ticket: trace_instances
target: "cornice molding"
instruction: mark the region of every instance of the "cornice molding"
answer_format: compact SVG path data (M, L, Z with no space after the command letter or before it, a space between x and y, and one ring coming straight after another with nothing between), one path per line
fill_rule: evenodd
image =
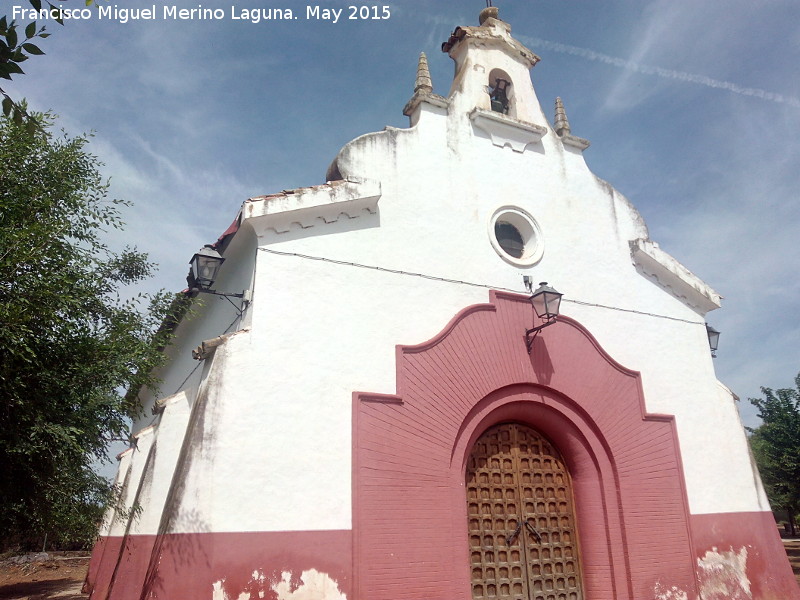
M356 218L365 214L374 214L377 210L377 204L381 196L381 182L370 180L355 181L349 180L342 180L311 187L285 190L281 193L252 198L245 203L242 210L242 219L250 222L259 237L270 229L278 233L287 233L295 223L303 228L338 222L342 216L349 219Z
M641 272L669 291L688 305L704 314L710 311L721 307L722 296L719 294L670 255L661 249L658 244L649 240L640 238L629 242L633 264Z

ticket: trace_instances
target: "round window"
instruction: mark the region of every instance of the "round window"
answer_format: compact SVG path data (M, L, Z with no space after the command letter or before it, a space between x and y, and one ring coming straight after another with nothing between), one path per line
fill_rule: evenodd
M504 260L518 266L531 266L540 260L543 254L543 242L539 226L535 220L525 211L516 207L504 207L496 210L490 221L489 233L492 246Z
M522 257L524 252L524 242L521 234L517 228L512 224L506 221L498 221L495 224L495 237L501 248L507 254L518 259Z

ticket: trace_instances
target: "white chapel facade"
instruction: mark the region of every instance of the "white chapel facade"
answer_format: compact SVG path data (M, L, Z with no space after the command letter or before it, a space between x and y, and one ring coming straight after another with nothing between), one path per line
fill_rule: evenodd
M328 169L325 184L247 199L230 227L210 249L225 258L212 289L243 294L228 300L205 294L177 326L159 395L140 394L146 414L134 427L136 445L121 454L118 479L130 518L108 516L92 558L86 589L97 599L458 600L501 598L532 600L800 600L737 414L734 396L715 376L705 323L707 313L720 307L720 295L651 240L641 215L617 190L591 173L582 157L590 142L573 134L560 98L551 123L543 112L529 74L540 58L512 37L510 26L488 7L477 25L457 27L442 48L456 63L448 96L434 93L425 55L420 57L414 94L404 108L411 125L362 135L344 146ZM545 327L528 298L542 281L563 294L559 315Z

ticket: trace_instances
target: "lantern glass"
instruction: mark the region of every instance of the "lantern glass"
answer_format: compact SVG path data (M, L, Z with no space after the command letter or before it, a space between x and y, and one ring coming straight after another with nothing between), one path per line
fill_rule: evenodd
M541 282L539 287L530 298L533 307L538 317L546 320L550 320L556 317L559 313L561 299L563 295L547 285L547 282Z
M720 332L715 329L706 323L706 327L709 345L712 353L716 352L718 345L719 340Z
M218 271L225 259L214 249L210 246L206 246L195 254L192 258L190 262L192 272L196 285L201 288L210 288L216 279Z

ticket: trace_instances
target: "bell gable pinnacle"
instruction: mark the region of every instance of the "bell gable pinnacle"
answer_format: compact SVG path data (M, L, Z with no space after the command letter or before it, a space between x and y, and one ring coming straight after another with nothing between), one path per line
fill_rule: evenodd
M414 91L416 93L432 93L433 87L428 65L427 58L424 52L421 52L420 55L418 65L416 81Z
M572 135L570 126L561 97L557 97L555 103L555 113L554 130L564 144L582 150L588 148L590 144L588 140Z
M424 52L421 52L418 61L414 92L412 98L408 101L403 110L403 114L410 118L412 126L418 122L420 117L420 111L424 108L423 105L427 105L428 109L435 110L447 109L448 103L447 99L433 93L433 86L428 65L427 58Z
M560 136L571 133L570 127L563 104L562 99L557 96L555 103L555 119L554 128L557 134Z

